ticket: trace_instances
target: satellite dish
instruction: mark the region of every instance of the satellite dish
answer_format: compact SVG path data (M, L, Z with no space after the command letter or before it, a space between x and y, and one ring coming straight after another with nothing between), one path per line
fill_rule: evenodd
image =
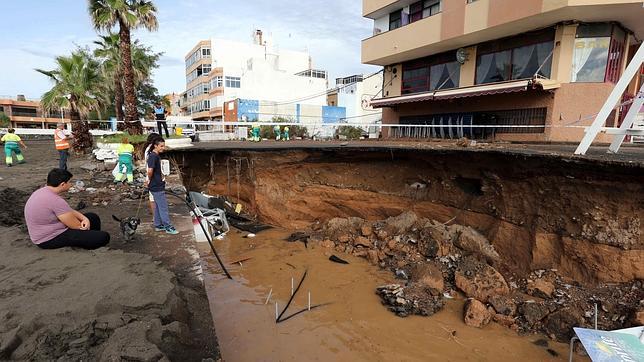
M458 63L463 64L468 60L469 60L469 53L463 48L459 48L456 53L456 61L457 59Z

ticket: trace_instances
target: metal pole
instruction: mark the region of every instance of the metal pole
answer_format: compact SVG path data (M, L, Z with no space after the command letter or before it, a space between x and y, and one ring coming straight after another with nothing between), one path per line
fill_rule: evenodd
M584 155L587 151L605 123L608 117L619 100L622 94L639 69L644 59L644 43L642 43L628 66L617 83L592 124L586 131L585 135L574 153L577 155Z

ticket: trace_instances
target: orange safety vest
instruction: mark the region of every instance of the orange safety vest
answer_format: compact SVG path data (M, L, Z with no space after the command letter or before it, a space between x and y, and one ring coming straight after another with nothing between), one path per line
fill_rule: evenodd
M67 139L67 138L62 139L64 138L59 137L58 132L61 130L56 129L54 133L55 144L56 150L65 150L70 148L70 145Z

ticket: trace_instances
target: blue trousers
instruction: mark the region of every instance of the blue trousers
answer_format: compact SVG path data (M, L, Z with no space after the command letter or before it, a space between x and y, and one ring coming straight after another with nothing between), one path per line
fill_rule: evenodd
M155 192L151 191L154 199L155 204L154 215L154 226L158 228L162 228L172 226L170 221L168 204L166 196L165 191Z
M68 150L59 150L59 169L67 170L67 161L69 154Z

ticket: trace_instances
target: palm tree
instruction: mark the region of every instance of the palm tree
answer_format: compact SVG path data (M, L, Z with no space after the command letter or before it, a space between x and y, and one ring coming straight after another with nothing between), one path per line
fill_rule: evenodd
M123 84L126 127L130 133L141 133L141 124L133 125L137 118L135 83L131 47L131 30L142 27L154 32L158 27L158 22L156 16L156 7L152 1L140 0L88 0L89 11L94 27L98 30L110 30L118 24L119 28L120 49L123 75Z
M94 55L100 59L102 59L101 69L106 80L113 79L113 83L110 85L110 89L114 94L114 101L116 118L119 123L123 122L125 118L123 109L124 97L122 82L123 74L119 46L119 35L110 33L106 36L100 36L101 40L93 42L99 46L94 52Z
M104 103L103 95L105 90L103 85L104 81L101 75L99 63L84 49L78 49L69 56L60 56L56 58L56 69L49 71L38 69L35 70L49 77L55 85L42 96L41 103L44 110L49 111L64 109L68 109L73 128L74 142L74 151L83 152L92 147L93 143L88 123L80 118L85 117L91 110L99 110Z
M119 122L124 121L124 117L123 106L124 102L123 81L123 72L120 49L119 50L120 40L118 34L109 33L107 36L100 36L100 40L93 42L99 47L94 51L94 55L102 61L101 68L105 79L114 79L109 89L114 96L115 113ZM149 80L153 69L158 68L158 62L162 53L153 53L151 48L143 46L137 39L131 45L132 60L135 88L137 89L145 82Z

